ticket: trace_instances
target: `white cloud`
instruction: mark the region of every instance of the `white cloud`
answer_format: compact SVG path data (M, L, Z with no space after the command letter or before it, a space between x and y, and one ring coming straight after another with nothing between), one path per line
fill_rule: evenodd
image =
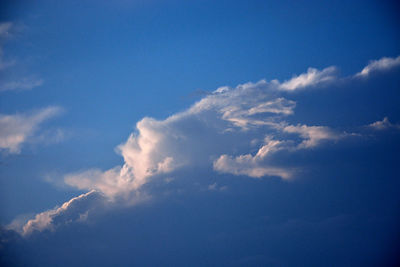
M29 113L10 115L0 114L0 150L4 150L10 153L19 153L21 148L22 144L26 142L28 138L32 136L38 128L40 124L52 117L60 113L61 108L57 107L48 107L35 112Z
M357 77L365 77L369 75L370 73L378 71L385 71L400 65L400 56L399 56L395 58L385 57L380 58L382 59L370 61L370 63L362 69L363 70L355 75Z
M291 79L280 84L278 83L279 89L287 91L292 91L303 88L313 86L320 85L323 83L331 81L336 78L336 67L331 66L320 71L314 68L309 68L307 72L297 76L295 76ZM276 84L278 82L275 80Z
M375 130L379 130L394 129L400 129L400 124L394 124L389 121L388 117L384 117L383 120L379 121L377 121L368 125L371 128Z

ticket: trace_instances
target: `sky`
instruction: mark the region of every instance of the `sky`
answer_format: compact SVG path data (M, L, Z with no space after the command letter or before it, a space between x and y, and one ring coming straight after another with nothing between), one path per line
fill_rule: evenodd
M0 266L385 266L399 265L400 233L400 161L400 58L399 5L394 1L314 1L204 0L26 1L0 1Z

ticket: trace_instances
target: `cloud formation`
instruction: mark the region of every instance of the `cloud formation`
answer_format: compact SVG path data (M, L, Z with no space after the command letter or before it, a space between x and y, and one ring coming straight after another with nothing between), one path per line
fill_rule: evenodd
M297 102L286 98L285 92L316 87L341 80L336 74L337 70L334 66L320 70L310 68L306 72L283 82L276 80L242 84L234 88L224 86L207 95L183 112L177 113L161 121L147 117L136 123L136 131L130 135L127 141L119 146L118 150L124 158L124 165L106 171L92 170L65 176L65 183L80 189L96 189L111 197L140 189L151 177L172 172L181 167L199 164L210 164L218 172L255 177L276 176L286 180L294 175L290 167L274 166L269 159L278 151L285 151L290 154L300 150L316 148L327 141L337 141L347 135L323 125L289 124L284 118L293 115ZM364 69L390 68L398 59L384 58L368 65ZM250 149L252 139L265 140L256 153L237 153L237 151L245 151Z
M19 153L22 145L35 133L39 127L41 123L59 114L63 110L59 107L49 107L33 112L20 114L10 115L0 114L0 150L6 151L10 153Z
M143 186L162 175L164 179L166 174L170 177L178 169L198 166L212 169L217 172L259 178L269 176L288 179L296 175L296 169L288 163L283 166L277 163L276 158L279 154L294 154L306 150L316 149L327 142L337 141L347 136L345 132L333 129L326 125L308 125L300 121L294 122L288 118L294 114L296 106L302 104L288 98L294 90L303 90L346 80L336 76L336 67L329 67L320 71L310 68L308 71L282 83L276 80L268 81L264 80L254 83L241 84L233 88L225 86L219 88L207 95L187 109L162 120L146 117L137 122L135 130L124 143L118 146L117 150L124 159L124 164L107 170L93 169L65 175L63 180L66 184L81 190L95 191L101 194L109 201L114 202L121 200L134 204L148 197ZM29 229L40 230L51 228L53 224L47 223L60 211L56 209L41 215L30 222ZM370 126L379 128L390 123L385 119ZM213 191L217 187L212 184L208 188ZM255 152L254 145L260 145Z
M269 82L262 80L256 83L245 83L234 88L226 87L221 87L206 96L186 110L161 120L146 117L136 124L136 130L118 149L124 159L125 164L106 171L92 170L66 175L64 180L66 184L84 190L98 190L111 197L122 194L126 195L139 189L153 177L170 172L185 166L206 165L212 166L216 171L253 177L274 176L286 179L293 175L291 170L272 165L268 161L274 152L283 150L290 152L300 149L306 149L317 146L324 140L337 140L340 136L325 126L291 125L285 121L285 117L292 115L296 106L296 102L286 98L282 95L282 90L290 90L303 89L334 80L335 67L330 67L320 71L310 68L306 74L302 74L281 84L276 80ZM244 151L250 147L249 136L259 139L268 139L254 156L248 153L236 156L229 156L233 146Z

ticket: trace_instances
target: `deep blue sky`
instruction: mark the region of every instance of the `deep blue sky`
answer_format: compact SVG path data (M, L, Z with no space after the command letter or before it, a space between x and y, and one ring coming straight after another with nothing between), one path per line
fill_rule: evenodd
M400 54L399 8L395 1L276 1L142 0L88 1L1 1L0 23L11 23L5 34L0 31L0 62L7 67L0 67L0 114L13 116L19 113L29 119L18 122L29 124L35 115L49 107L57 107L57 113L37 124L15 151L1 146L0 185L0 226L9 228L14 219L25 220L98 187L82 187L78 190L63 180L66 175L96 168L105 171L126 162L116 147L124 143L132 132L146 136L134 125L146 116L161 121L172 115L185 110L220 87L276 79L282 83L315 67L319 72L330 66L337 67L330 81L316 82L299 91L271 93L271 99L282 98L297 102L292 116L273 118L294 127L302 125L327 127L333 131L327 142L310 147L292 146L308 138L298 132L297 140L286 129L278 134L263 127L244 129L218 114L194 115L154 132L188 140L183 147L176 147L173 138L158 142L149 159L161 162L157 157L182 154L188 160L153 176L139 189L151 196L151 200L132 206L119 203L95 212L89 222L66 223L51 230L47 229L22 237L15 232L2 231L1 235L16 235L3 245L1 260L11 266L17 262L34 266L124 266L136 263L140 266L250 266L371 265L394 262L399 246L399 167L400 150L399 59L389 67L375 69L366 77L358 78L356 74L372 61L386 57L395 60ZM297 172L289 182L274 175L253 176L235 172L231 164L229 170L215 167L218 158L225 153L233 157L248 154L255 156L267 135L286 142L291 148L283 148L261 163ZM244 93L242 102L234 102L229 109L252 102L264 103L260 96ZM367 125L388 118L390 124L379 130ZM23 89L22 82L41 81L35 86ZM5 90L6 85L18 81L19 87ZM4 136L11 124L4 124L0 137ZM227 138L219 136L223 132L233 132Z

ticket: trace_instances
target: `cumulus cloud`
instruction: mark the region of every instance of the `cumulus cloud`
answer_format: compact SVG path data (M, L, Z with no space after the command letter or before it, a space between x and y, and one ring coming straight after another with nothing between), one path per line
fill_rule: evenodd
M39 127L41 123L53 117L61 112L61 107L48 107L31 113L27 113L10 115L0 114L0 149L6 151L10 153L19 153L22 145L24 143L32 136Z
M400 129L400 124L394 124L389 121L388 117L384 117L381 121L377 121L368 125L368 127L369 127L375 130L379 130L394 129Z
M268 161L270 155L279 150L293 151L297 149L316 147L323 140L337 139L336 134L326 126L289 125L285 121L285 117L292 115L296 106L296 102L283 97L281 84L276 81L269 82L262 80L256 83L241 84L234 88L228 87L221 87L201 99L185 111L175 114L163 120L158 120L146 117L136 124L136 131L130 135L127 141L120 145L117 149L124 159L124 165L115 167L107 171L92 170L66 175L64 179L65 183L80 189L97 190L112 198L119 194L127 195L131 192L139 189L151 179L156 176L172 172L181 167L200 164L213 166L216 171L248 176L252 177L277 176L286 179L293 175L292 171L272 165ZM282 84L289 88L303 88L333 79L334 68L329 68L319 71L310 68L308 72ZM270 138L253 157L249 152L238 156L229 156L232 146L246 150L252 144L248 139L248 135L258 139ZM285 134L286 138L274 138Z
M329 67L322 70L310 69L306 72L281 83L276 80L241 84L235 87L221 87L210 93L184 111L172 115L162 120L146 117L136 123L135 130L126 141L117 147L117 151L125 159L122 165L106 170L93 169L64 175L64 182L68 185L79 189L98 192L109 201L114 202L121 199L127 202L134 203L147 198L145 185L155 179L171 177L179 169L197 166L211 168L216 172L257 178L272 176L287 180L296 175L296 170L287 163L283 166L279 165L275 159L283 153L300 153L305 150L315 149L326 142L339 140L347 135L325 125L308 125L299 121L295 122L292 116L298 103L292 99L288 99L288 91L311 88L340 80L336 75L336 67ZM23 227L27 229L45 229L54 227L54 218L68 218L55 216L61 211L67 210L58 208L38 215ZM258 144L258 140L263 140L258 150L253 152L254 145ZM208 190L215 190L219 188L216 183L208 186ZM373 126L387 125L388 121L384 121ZM10 146L16 150L18 145Z
M396 67L400 65L400 56L399 56L395 58L385 57L380 58L382 59L370 61L370 63L362 69L363 70L355 75L357 77L365 77L376 71L384 71Z

